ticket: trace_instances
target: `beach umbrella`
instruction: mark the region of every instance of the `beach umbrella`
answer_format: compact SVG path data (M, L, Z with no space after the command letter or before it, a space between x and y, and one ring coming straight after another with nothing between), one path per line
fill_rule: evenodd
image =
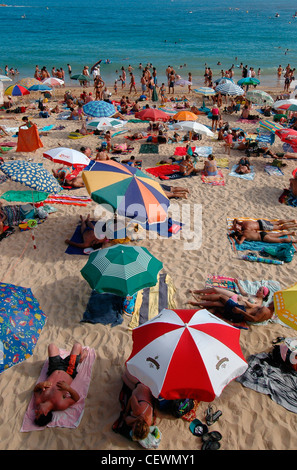
M5 174L12 180L16 182L22 183L34 190L47 192L48 193L53 193L60 192L62 189L58 183L55 177L46 170L41 163L37 163L24 161L18 161L6 161L0 166L0 170Z
M280 124L279 123L267 120L262 120L260 121L259 122L259 126L273 133L274 133L278 130L281 130L285 128Z
M289 105L289 106L293 104L297 105L297 100L295 99L288 99L286 100L279 100L274 103L273 106L274 109L278 109L285 105Z
M182 87L187 85L191 85L193 83L189 81L184 79L180 79L176 81L175 84L175 85L182 86Z
M297 282L294 285L286 289L278 291L274 293L274 308L275 312L279 318L283 322L297 331Z
M131 354L126 363L128 371L151 390L153 396L170 400L190 398L206 402L210 402L220 395L224 388L229 382L242 374L247 368L247 364L244 358L239 344L240 330L234 327L205 310L175 310L163 309L157 316L138 327L132 330L133 347Z
M173 125L173 128L177 130L183 130L193 132L197 132L197 133L206 135L210 137L214 137L214 134L209 128L202 124L196 121L183 121L177 123Z
M87 122L87 126L89 129L96 130L94 129L101 130L106 130L117 129L122 128L127 125L127 121L116 119L114 118L103 117L95 119L91 121Z
M290 145L295 153L296 149L297 151L297 131L293 130L295 129L291 129L281 128L283 129L278 129L275 131L275 135L277 135L281 140L283 142Z
M215 90L213 88L207 87L201 87L197 89L192 90L196 93L205 96L213 96L217 94Z
M92 81L92 77L91 77L87 75L80 74L76 74L71 76L71 79L75 80L84 81Z
M55 77L50 77L48 78L47 78L42 81L43 85L47 85L51 87L55 87L62 86L64 83L64 81Z
M86 279L90 286L99 293L112 293L121 297L125 297L133 294L144 288L154 286L157 282L157 275L164 265L145 248L137 246L130 246L121 244L117 244L108 248L101 249L90 254L88 261L81 271L82 276Z
M267 93L263 91L259 90L251 90L253 91L248 91L246 94L246 98L250 101L259 105L264 105L264 104L268 105L272 105L274 103L274 99Z
M44 91L51 91L51 88L49 86L42 84L38 83L40 84L36 84L29 87L29 91L39 91L43 92Z
M220 84L216 86L215 90L217 91L215 92L219 92L224 95L229 95L233 96L242 95L244 94L244 90L239 86L229 80L224 83L220 83Z
M297 112L297 105L295 104L290 105L287 109L287 111L293 112Z
M63 164L69 166L73 166L77 169L82 169L86 167L90 163L90 159L86 155L81 152L74 149L62 147L57 147L59 148L50 149L44 152L43 155L46 158L54 162L54 163L58 163Z
M0 75L0 81L4 82L5 81L11 81L13 80L9 77L5 75Z
M41 309L37 300L33 295L31 289L9 284L0 283L0 373L12 366L22 362L31 356L46 321L46 316Z
M135 117L142 120L153 121L166 121L170 119L170 115L159 109L153 108L147 108L143 110L135 113Z
M31 77L27 77L22 79L17 82L18 85L21 85L27 88L30 88L30 86L36 85L40 84L40 81L35 78Z
M84 182L87 190L93 200L100 204L107 204L113 208L118 214L131 218L139 222L146 222L151 223L164 222L167 217L167 212L170 202L159 183L137 168L119 163L110 159L109 161L96 161L89 167L88 171L83 171L82 176Z
M16 84L10 86L6 89L4 94L6 95L15 96L21 96L25 95L30 94L30 91L25 87L21 85Z
M109 117L113 116L116 112L116 110L114 106L110 103L100 100L101 101L95 100L87 103L83 106L83 110L86 115L94 117Z
M190 111L180 111L173 115L173 119L179 121L196 121L198 118L198 116L192 112Z
M234 82L234 80L232 78L228 77L223 77L216 79L214 82L214 83L219 84L225 83L227 80L232 82L233 84Z
M236 83L240 86L258 85L260 84L260 80L256 78L252 77L246 77L241 79Z

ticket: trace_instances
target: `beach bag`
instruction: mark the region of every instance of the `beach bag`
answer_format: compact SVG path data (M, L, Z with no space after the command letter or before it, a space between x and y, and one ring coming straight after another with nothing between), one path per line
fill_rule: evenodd
M276 247L266 247L265 249L261 250L261 253L265 255L269 255L282 261L287 262L291 262L294 256L295 251L296 251L294 247L292 245L288 244L289 245L284 245Z
M282 368L287 371L297 371L297 339L293 337L294 338L284 338L281 344L275 345L272 351L272 358L274 363Z
M150 431L148 435L145 439L141 440L138 441L141 446L147 449L157 449L161 441L162 434L157 426L150 426Z
M174 417L179 418L180 418L185 415L194 408L194 400L192 399L176 399L178 400L173 400L171 406L171 412Z

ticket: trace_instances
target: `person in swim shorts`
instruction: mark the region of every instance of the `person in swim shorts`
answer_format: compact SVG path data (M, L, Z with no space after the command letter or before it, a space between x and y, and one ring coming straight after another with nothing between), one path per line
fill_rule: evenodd
M261 219L257 220L258 221L252 220L244 220L234 219L232 226L233 230L239 230L237 231L247 230L262 231L283 230L287 230L293 228L297 228L297 220L294 219L290 220L283 220L269 221Z
M273 233L268 233L264 231L244 230L240 232L236 231L231 233L230 237L234 238L240 246L244 241L258 241L270 243L289 243L296 242L297 240L292 238L295 234L295 232L284 231ZM285 236L289 236L286 238L280 238Z
M105 237L99 240L95 235L94 228L94 224L90 220L90 214L84 220L82 216L80 216L81 222L81 234L83 238L83 242L81 243L72 241L72 240L66 238L65 243L71 246L84 249L89 248L97 249L103 247L107 247L110 241Z
M48 353L49 359L48 363L47 380L43 382L39 382L34 388L35 416L35 424L41 426L45 426L53 419L53 411L61 411L66 409L76 403L80 397L76 390L71 387L71 383L77 374L77 368L80 362L84 360L87 354L83 349L80 343L75 343L72 348L70 355L65 358L61 358L59 349L55 344L51 343L48 347Z

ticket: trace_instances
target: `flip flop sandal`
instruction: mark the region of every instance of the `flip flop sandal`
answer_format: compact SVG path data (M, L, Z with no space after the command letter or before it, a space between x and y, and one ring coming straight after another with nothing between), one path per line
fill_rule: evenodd
M208 426L209 426L215 423L219 418L222 414L222 411L220 410L215 411L217 412L213 412L212 407L209 405L206 412L206 422Z
M207 433L203 435L202 436L202 440L203 442L207 442L212 441L212 442L216 441L220 441L222 438L222 434L217 431L212 431Z
M201 450L216 450L220 449L220 443L217 441L211 441L211 440L203 443Z

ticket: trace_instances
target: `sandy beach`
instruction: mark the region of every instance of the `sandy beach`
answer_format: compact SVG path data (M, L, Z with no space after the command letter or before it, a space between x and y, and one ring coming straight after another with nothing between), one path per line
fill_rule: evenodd
M82 215L96 217L98 204L92 201L85 206L54 204L56 211L34 230L36 250L33 246L32 232L16 229L15 233L1 241L1 282L31 288L47 319L32 356L27 360L4 371L0 378L1 415L0 420L1 450L80 450L131 451L144 449L136 442L130 441L112 431L112 425L120 414L119 394L122 384L121 374L132 347L130 318L123 314L123 322L117 326L81 323L92 289L79 272L87 261L87 256L72 256L65 253L66 248L65 239L71 237ZM129 242L145 247L163 263L163 271L172 277L176 289L175 296L176 308L187 308L188 289L202 289L209 275L225 276L249 281L276 280L285 288L296 282L296 256L291 262L280 265L256 263L240 260L232 249L227 236L227 219L237 217L277 219L296 219L296 208L279 203L278 199L297 165L295 160L287 160L281 176L270 176L263 169L270 160L252 155L250 159L255 171L254 180L245 180L228 175L232 167L244 153L232 148L230 157L226 156L222 141L217 140L217 133L215 138L204 137L193 146L211 146L216 159L229 157L229 168L221 168L226 185L215 186L202 183L200 175L175 181L171 184L189 188L189 198L171 201L180 208L186 203L192 212L195 205L202 204L202 244L193 250L185 249L187 241L183 230L167 239L159 237ZM95 350L96 356L81 421L76 429L56 427L36 431L20 432L25 414L32 396L32 392L46 358L48 344L52 342L62 349L69 350L75 341ZM222 412L222 416L210 429L222 433L221 450L284 450L297 448L296 424L297 415L274 402L268 395L261 394L232 381L212 404ZM42 154L46 150L60 146L78 149L82 146L90 146L94 153L101 140L94 134L75 140L68 139L68 134L81 126L78 121L58 120L54 113L47 119L39 118L37 109L26 113L39 129L47 125L64 126L61 130L51 130L41 138L44 147L29 153L16 153L13 149L3 156L5 162L11 157L42 163L49 171L60 166L44 158ZM174 418L166 413L158 412L157 421L162 437L158 450L195 451L201 449L201 439L190 432L188 420ZM273 339L279 336L297 336L296 331L274 321L240 330L240 344L246 360L252 354L271 351ZM174 155L175 148L186 143L159 145L159 154L139 154L139 148L144 141L132 141L133 151L130 155L142 160L142 170L152 167ZM222 114L230 124L252 134L256 132L259 123L240 123L238 114ZM20 127L23 114L8 114L1 112L0 126ZM187 94L185 88L177 88L174 97L181 97L186 93L191 103L196 102L200 107L203 99L194 93ZM2 191L28 189L8 179L0 185ZM146 131L148 123L128 123L129 132ZM205 423L205 414L208 403L200 402L195 416ZM49 103L51 107L63 98L64 88L57 90ZM124 133L112 138L112 143L127 143ZM208 126L212 124L205 114L200 114L197 121ZM276 138L271 150L281 151L283 142ZM118 90L117 95L112 94L112 100L128 94L128 86L124 91ZM84 187L73 192L76 196L89 195ZM274 97L283 90L264 89ZM71 88L78 97L80 88ZM138 93L129 95L133 99L138 98ZM202 158L196 167L203 168ZM166 107L172 107L174 103L166 103ZM192 367L195 374L195 362Z

